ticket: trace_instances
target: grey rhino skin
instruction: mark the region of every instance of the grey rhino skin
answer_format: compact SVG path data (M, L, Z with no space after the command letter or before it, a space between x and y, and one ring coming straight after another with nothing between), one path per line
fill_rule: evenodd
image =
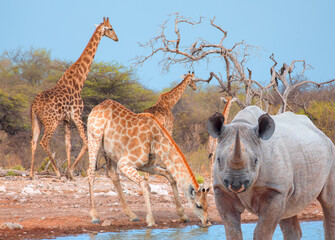
M246 209L258 216L258 222L254 232L254 239L272 239L275 228L279 224L285 239L300 239L303 235L296 215L316 199L321 203L324 214L324 225L325 239L335 239L335 175L334 146L331 140L314 125L306 116L298 115L288 112L274 116L270 116L256 106L250 106L239 112L229 125L223 125L224 117L219 113L214 114L207 122L207 128L210 135L218 139L218 143L213 173L214 179L213 185L216 205L224 224L227 238L235 240L243 239L241 229L241 213Z

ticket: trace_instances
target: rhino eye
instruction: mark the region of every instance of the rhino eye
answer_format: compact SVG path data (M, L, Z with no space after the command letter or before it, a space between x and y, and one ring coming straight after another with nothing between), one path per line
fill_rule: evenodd
M258 161L257 157L254 161L254 162L256 165Z
M218 156L217 161L219 164L220 162L220 158Z

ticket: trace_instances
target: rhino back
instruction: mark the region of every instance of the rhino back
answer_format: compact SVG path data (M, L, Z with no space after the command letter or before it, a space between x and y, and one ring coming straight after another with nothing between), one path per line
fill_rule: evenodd
M271 116L274 120L276 125L275 132L269 140L261 140L261 144L262 160L258 177L253 187L266 187L277 190L286 196L286 210L283 218L293 216L302 210L319 195L328 177L329 173L334 161L334 146L331 140L314 125L306 116L294 114L295 113L287 112L279 115ZM253 126L257 126L259 116L266 113L257 107L252 106L244 109L237 114L232 123L244 122ZM240 195L243 204L251 206L246 202L252 201L252 192Z

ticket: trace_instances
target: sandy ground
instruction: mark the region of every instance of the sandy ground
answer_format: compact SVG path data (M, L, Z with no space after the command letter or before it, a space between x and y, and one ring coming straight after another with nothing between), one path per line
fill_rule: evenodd
M146 210L143 196L139 194L139 187L131 182L123 179L122 183L126 197L131 208L141 220L137 222L130 222L118 203L118 198L110 179L104 176L96 178L95 190L97 207L101 222L111 226L102 226L102 224L92 224L89 215L90 210L87 178L78 177L73 181L62 180L51 178L38 178L31 180L24 177L0 177L0 207L1 215L0 226L6 222L18 223L24 228L15 230L5 229L0 229L0 239L37 239L86 233L108 232L127 229L137 229L146 228L145 216ZM200 220L195 216L187 204L185 197L181 196L182 202L190 221L186 223L177 222L178 217L176 213L171 189L166 180L160 177L150 176L150 184L152 189L151 202L154 216L158 228L182 227L200 224ZM314 202L298 216L301 221L322 220L322 210L318 202ZM209 192L209 216L212 224L222 224L215 206L213 193ZM248 212L244 212L242 218L244 222L255 222L258 217Z

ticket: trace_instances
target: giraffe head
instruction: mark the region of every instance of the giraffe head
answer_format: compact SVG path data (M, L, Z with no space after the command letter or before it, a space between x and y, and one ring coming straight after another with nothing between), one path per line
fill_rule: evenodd
M189 70L189 73L186 75L182 75L181 77L185 80L189 80L189 84L188 84L194 91L197 90L197 87L195 83L195 76L193 71L192 74Z
M195 190L192 185L189 188L189 193L187 196L187 198L191 207L195 214L199 217L202 222L202 227L207 227L211 225L209 221L208 214L208 206L207 195L209 191L210 188L206 188L202 186L199 187L198 190Z
M101 27L102 35L105 36L106 36L111 39L115 41L118 41L118 38L110 23L109 24L109 19L107 16L107 20L104 16L103 20L103 24L102 22L98 27Z

